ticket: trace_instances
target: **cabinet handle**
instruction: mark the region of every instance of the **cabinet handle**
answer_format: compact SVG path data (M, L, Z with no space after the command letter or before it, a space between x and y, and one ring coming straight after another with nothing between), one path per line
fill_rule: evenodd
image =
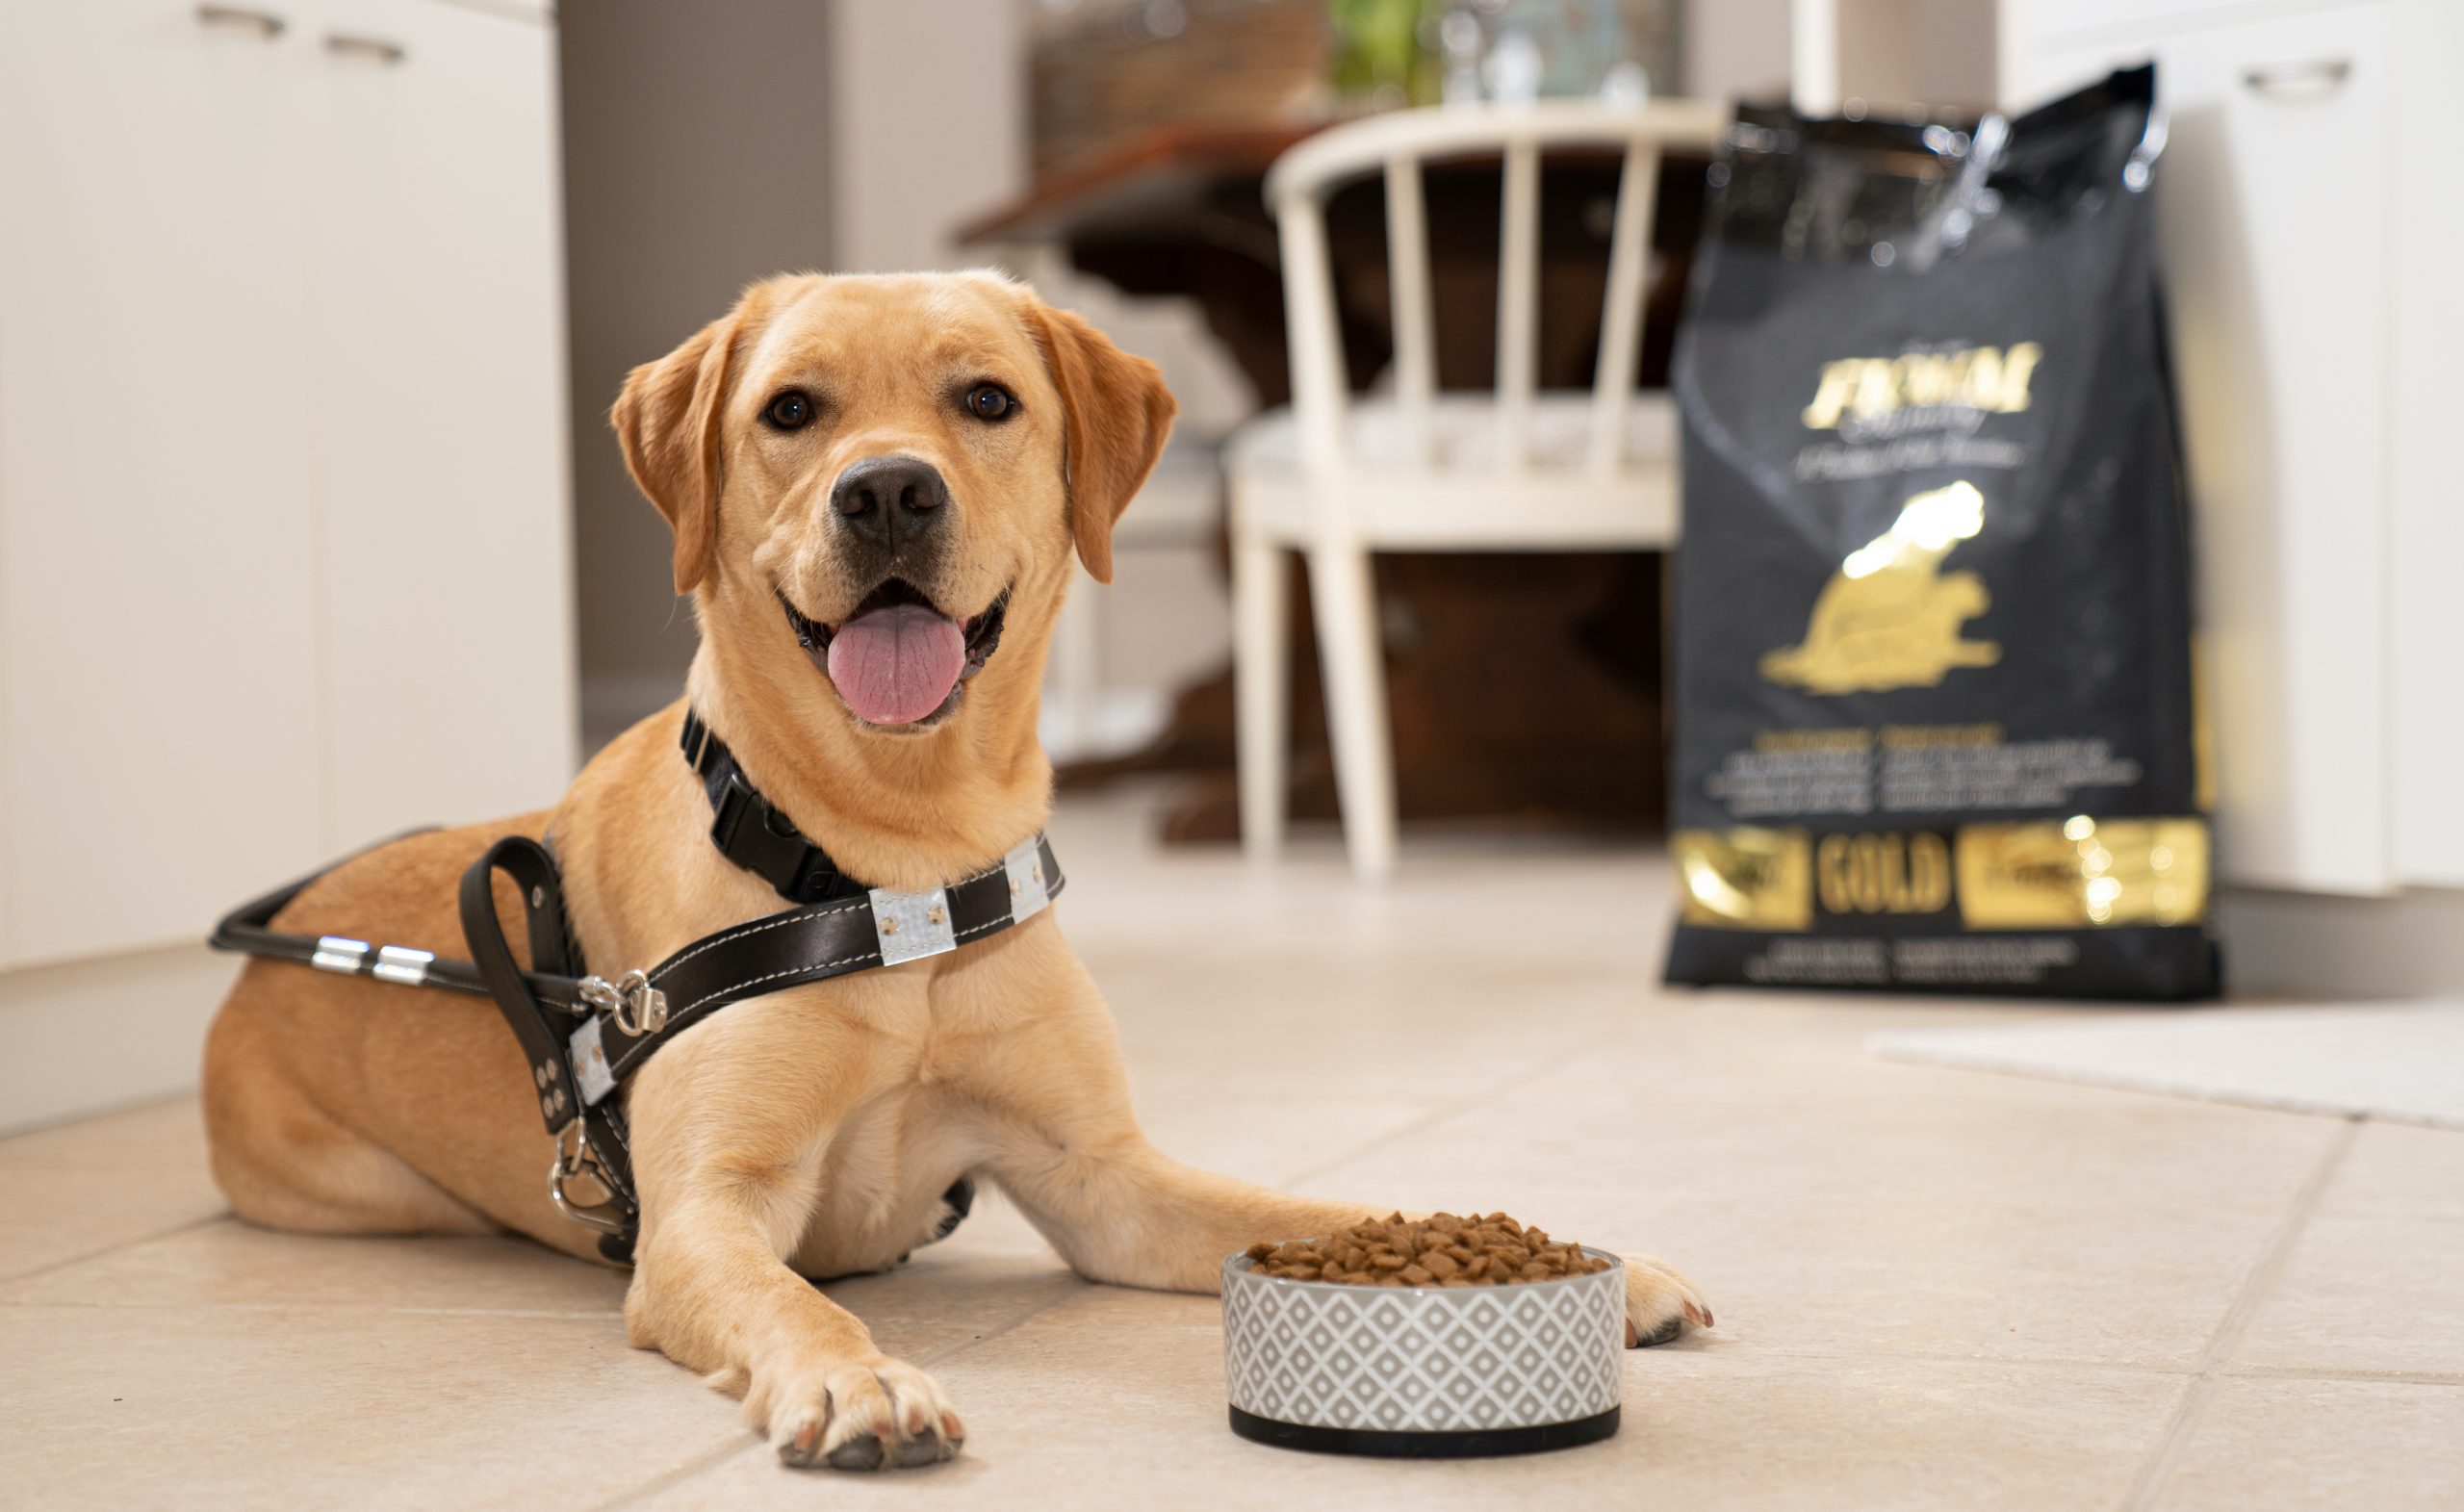
M261 38L270 41L281 36L287 28L287 22L281 15L263 10L219 4L208 3L196 6L194 13L199 24L211 27L225 27L253 30Z
M329 54L339 58L360 58L387 65L399 64L407 59L406 49L399 44L375 38L352 34L333 33L324 38L324 47Z
M2342 85L2351 73L2351 61L2342 58L2310 60L2250 68L2243 75L2246 88L2264 93L2293 92L2298 90L2323 92Z

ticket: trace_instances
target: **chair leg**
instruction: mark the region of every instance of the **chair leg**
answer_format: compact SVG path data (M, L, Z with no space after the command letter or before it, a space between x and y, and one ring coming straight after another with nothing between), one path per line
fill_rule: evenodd
M1309 550L1313 602L1333 745L1341 816L1353 869L1360 881L1380 881L1391 871L1396 850L1396 820L1391 743L1378 623L1369 553L1356 545L1320 543Z
M1289 749L1289 563L1283 551L1263 537L1239 536L1232 550L1239 813L1243 848L1252 857L1272 857L1280 848L1286 818Z

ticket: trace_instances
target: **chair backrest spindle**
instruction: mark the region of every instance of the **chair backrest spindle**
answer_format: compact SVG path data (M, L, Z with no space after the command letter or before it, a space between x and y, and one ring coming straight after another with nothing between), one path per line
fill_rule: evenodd
M1596 477L1614 476L1623 461L1626 407L1635 381L1641 334L1644 277L1649 260L1652 214L1656 194L1658 154L1653 143L1638 141L1630 145L1620 180L1614 218L1586 456L1588 471Z
M1414 157L1399 155L1388 160L1385 172L1389 251L1395 345L1395 385L1409 463L1425 466L1431 455L1435 388L1434 330L1428 245L1421 163Z
M1528 462L1529 421L1535 380L1538 285L1537 269L1539 181L1537 144L1518 138L1506 145L1503 162L1496 381L1500 465L1506 472L1521 472Z
M1336 314L1322 204L1314 194L1281 205L1277 223L1286 288L1287 335L1290 346L1295 409L1300 427L1302 453L1306 466L1324 474L1343 466L1348 386Z
M1409 465L1431 465L1437 444L1433 290L1424 171L1428 161L1496 155L1502 163L1495 400L1499 468L1507 474L1530 470L1538 356L1540 157L1543 149L1623 148L1600 340L1583 456L1589 475L1613 479L1625 467L1625 424L1636 374L1659 155L1666 147L1710 149L1726 128L1726 111L1702 101L1661 101L1639 107L1605 107L1595 102L1545 101L1523 107L1446 108L1390 113L1330 128L1288 151L1270 171L1268 191L1279 223L1296 409L1304 465L1322 479L1339 476L1349 464L1348 397L1323 214L1331 190L1380 171L1384 174L1395 345L1394 383Z

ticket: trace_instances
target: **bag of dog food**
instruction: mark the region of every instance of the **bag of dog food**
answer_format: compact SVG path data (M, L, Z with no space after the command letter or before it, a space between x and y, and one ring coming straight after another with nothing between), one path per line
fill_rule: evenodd
M2163 340L2150 198L2163 134L2147 68L2132 70L2011 121L1818 120L1782 110L1743 109L1718 164L1673 380L1683 416L1683 534L1677 566L1672 846L1682 905L1667 970L1673 982L2178 999L2213 993L2208 830L2194 747L2186 508Z

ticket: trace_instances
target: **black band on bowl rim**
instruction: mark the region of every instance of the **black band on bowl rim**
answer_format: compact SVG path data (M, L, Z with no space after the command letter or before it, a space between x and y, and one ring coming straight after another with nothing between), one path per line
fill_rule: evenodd
M1591 1417L1559 1423L1457 1431L1357 1429L1284 1423L1254 1415L1235 1406L1228 1408L1233 1433L1254 1442L1301 1450L1379 1457L1422 1459L1496 1456L1539 1452L1582 1445L1607 1439L1618 1430L1622 1408L1614 1407Z

